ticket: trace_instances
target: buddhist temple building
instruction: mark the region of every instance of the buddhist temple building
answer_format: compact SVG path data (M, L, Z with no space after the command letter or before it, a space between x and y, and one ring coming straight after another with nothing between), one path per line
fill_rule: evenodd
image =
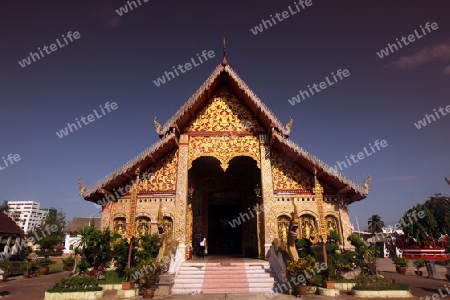
M264 258L274 238L286 243L290 231L296 232L298 236L310 239L313 244L320 243L331 228L341 234L341 249L351 248L346 239L352 232L347 206L353 202L362 200L368 195L370 179L366 180L363 186L356 184L289 139L293 120L286 120L284 125L255 94L228 64L224 55L221 62L190 99L162 126L154 119L158 141L118 169L87 189L81 184L81 195L87 201L102 205L101 228L108 228L129 238L139 238L140 234L164 232L183 247L187 258L190 247L194 247L203 234L207 238L209 254L230 255L253 258ZM293 218L298 219L296 228L289 227ZM161 205L163 220L157 220Z

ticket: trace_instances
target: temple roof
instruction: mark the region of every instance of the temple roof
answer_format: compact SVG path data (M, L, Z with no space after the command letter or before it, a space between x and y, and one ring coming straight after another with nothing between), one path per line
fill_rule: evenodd
M251 110L252 114L258 118L267 128L273 128L282 135L287 137L290 133L272 112L252 91L247 85L235 72L229 65L219 64L208 78L203 84L190 98L165 124L158 133L162 136L169 132L170 128L175 126L182 132L184 128L188 125L190 121L204 105L221 84L229 86L232 92Z
M368 194L368 190L350 180L305 150L288 139L290 132L290 126L285 127L257 96L250 89L228 64L220 63L205 82L171 118L162 127L156 121L157 132L161 139L125 164L85 191L82 195L87 201L97 201L104 197L102 190L105 189L111 191L116 187L123 185L135 178L135 170L139 168L142 170L146 169L171 150L177 147L177 134L182 133L192 120L208 102L221 85L227 85L231 90L264 126L272 137L270 144L280 149L288 156L313 174L317 171L318 177L330 184L342 193L348 194L352 202L364 199Z
M363 199L368 195L369 191L364 188L363 186L359 185L337 171L333 168L305 150L301 147L288 139L280 136L277 134L273 134L271 144L284 153L288 157L297 162L304 168L308 170L313 174L317 171L318 177L337 189L348 194L351 200L349 203Z
M100 229L101 222L101 218L80 217L74 217L69 223L63 230L64 233L71 233L77 231L79 231L82 226L87 225L93 224L95 229Z
M25 234L23 230L17 225L15 221L10 218L6 213L2 212L0 212L0 234L12 234L23 235Z

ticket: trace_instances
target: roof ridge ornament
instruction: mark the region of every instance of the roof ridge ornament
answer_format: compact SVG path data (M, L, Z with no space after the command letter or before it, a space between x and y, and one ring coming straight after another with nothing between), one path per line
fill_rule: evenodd
M221 64L224 67L228 65L228 63L226 59L226 40L224 36L223 41L223 58Z
M444 177L444 178L449 185L450 185L450 177Z
M78 178L78 183L79 193L82 198L83 198L83 195L87 188L86 187L82 181L81 177Z
M160 123L157 121L157 117L155 116L154 120L155 130L157 134L161 136L163 132L161 131L162 127Z
M368 178L364 181L363 186L367 194L369 194L371 182L372 180L372 175L371 177L370 173L368 173Z
M290 120L286 125L285 127L288 134L289 135L291 131L291 128L294 122L293 118L290 116Z

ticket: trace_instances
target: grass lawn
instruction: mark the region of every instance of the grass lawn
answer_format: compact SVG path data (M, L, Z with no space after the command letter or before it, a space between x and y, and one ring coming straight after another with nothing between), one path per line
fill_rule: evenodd
M63 270L63 265L62 258L50 258L48 259L54 262L49 265L50 271L49 271L50 273L59 272Z

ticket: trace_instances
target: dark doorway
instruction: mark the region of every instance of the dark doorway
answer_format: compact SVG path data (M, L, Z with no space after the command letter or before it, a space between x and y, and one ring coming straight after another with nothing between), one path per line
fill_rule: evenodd
M244 156L239 156L231 159L226 170L223 170L220 161L213 157L204 156L197 159L193 162L192 167L189 171L189 186L195 189L192 197L193 225L192 239L194 251L198 250L200 241L203 235L207 238L208 255L233 255L256 258L258 254L257 225L256 215L250 212L256 204L256 196L254 190L255 186L260 186L260 171L254 159ZM245 222L243 222L243 216L245 216Z
M242 254L242 226L236 226L232 227L229 223L234 224L233 221L238 216L241 211L241 205L213 205L209 205L208 235L209 239L209 254Z

